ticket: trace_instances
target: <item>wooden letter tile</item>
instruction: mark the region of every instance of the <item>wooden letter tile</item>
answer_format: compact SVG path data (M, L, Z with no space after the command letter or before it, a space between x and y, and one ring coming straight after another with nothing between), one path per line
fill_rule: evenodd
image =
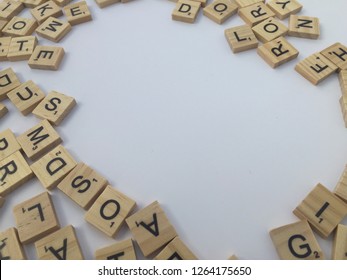
M35 30L37 26L37 22L33 19L29 18L25 18L14 16L8 23L4 28L2 31L5 35L14 37L17 36L27 36L32 34Z
M157 201L153 202L153 203L141 210L126 219L126 222L145 257L154 252L165 245L177 236L176 231L169 221L166 215L160 205Z
M229 0L216 0L203 9L203 14L209 18L210 19L219 24L223 23L233 15L237 13L238 8L237 4L233 1Z
M1 70L0 73L0 101L5 99L6 97L7 99L7 93L20 85L20 82L14 71L13 72L12 68L6 68L8 69Z
M37 46L31 56L28 62L28 64L32 69L53 70L58 70L65 53L63 48L61 47L49 46Z
M18 239L18 233L16 228L10 228L0 233L0 260L25 260L26 258L25 252L22 245L21 244Z
M252 29L258 40L264 43L271 41L281 36L285 36L287 34L288 30L288 29L284 24L272 17L271 17L253 27Z
M277 39L276 39L258 47L257 51L260 56L273 68L275 68L279 66L296 58L297 57L299 53L297 49L292 46L285 38L281 37Z
M347 203L347 164L340 179L334 191L335 194L342 199ZM345 102L344 110L346 110L347 103L347 97L346 99L344 95L343 97L345 98L344 101ZM344 116L346 115L346 111L344 112Z
M54 125L59 125L71 111L75 107L76 103L74 98L55 91L51 91L46 97L38 106L34 109L33 114L39 118L46 119Z
M200 9L201 4L198 2L196 2L188 0L179 0L177 3L175 8L172 14L172 19L178 21L180 21L188 23L194 23Z
M53 0L58 6L63 7L70 3L72 0Z
M4 198L0 196L0 208L4 205L5 201L5 199Z
M308 195L293 212L295 215L301 219L305 219L312 225L313 229L317 231L323 238L327 238L347 214L347 204L345 203L322 185L318 184Z
M13 211L17 226L19 238L22 244L26 244L34 242L51 233L55 231L60 228L56 215L54 207L52 203L50 195L48 192L45 192L19 204L14 207Z
M264 0L235 0L235 1L238 6L238 7L242 8L255 4L262 2L263 3L266 1Z
M0 3L0 19L4 20L8 20L7 21L11 19L22 11L24 7L22 3L12 0L8 0L10 1L4 1Z
M64 7L64 11L68 21L71 25L75 25L90 21L92 20L92 17L88 7L86 1L80 1L82 2L73 3L69 5Z
M25 37L20 37L12 38L10 45L9 51L7 57L9 61L15 61L28 60L31 56L37 44L37 38L34 36L23 36Z
M55 2L51 1L48 1L38 6L32 9L31 8L31 12L32 16L36 19L38 23L41 23L50 17L58 17L63 15L63 13L61 9Z
M26 182L34 176L29 166L24 158L20 152L21 151L17 151L0 162L0 195L3 196L7 194L20 186Z
M339 68L339 70L347 70L347 47L343 45L340 43L336 43L320 52L322 54Z
M21 148L19 144L16 139L15 135L13 133L10 129L7 129L7 130L0 132L0 161L1 161L14 153L21 150Z
M95 0L95 1L100 8L104 8L113 4L121 2L121 0Z
M103 232L110 237L114 237L124 223L125 220L131 212L135 207L136 205L135 201L109 186L108 185L88 211L85 216L85 220Z
M11 37L1 37L0 40L0 61L6 61L11 41Z
M302 6L298 1L294 0L285 0L281 1L275 0L273 0L267 3L267 4L270 9L275 13L276 17L282 20L289 17L291 14L295 14L302 10Z
M347 70L341 70L339 74L339 80L342 93L342 95L347 95Z
M324 259L323 253L307 221L300 221L295 223L287 225L274 229L270 231L270 236L275 246L280 259L287 260L301 260L305 259L310 260L320 260Z
M62 179L74 168L77 164L70 154L68 153L62 145L60 145L44 156L35 163L31 165L31 168L39 180L46 189L50 189L57 186Z
M0 104L0 119L5 116L8 112L8 110L6 106L1 103Z
M253 26L270 17L274 17L275 15L264 3L260 2L243 8L240 8L238 12L239 15L248 25Z
M4 20L1 20L0 18L0 37L5 35L2 33L3 28L7 25L8 21Z
M296 65L295 70L299 73L305 78L313 84L316 85L337 71L337 67L336 65L332 63L322 55L320 53L316 53L301 61Z
M258 44L259 43L252 30L248 25L241 25L243 26L239 26L228 29L225 30L225 36L233 53L237 53L248 50L252 49L257 48Z
M99 249L95 252L95 259L98 260L136 260L136 254L134 248L132 239L129 239L124 241L116 243L112 245Z
M319 19L315 17L301 16L295 15L291 15L289 21L289 30L288 35L296 37L312 39L317 39L320 35Z
M181 240L179 237L175 237L158 255L153 259L158 260L197 260L197 258L190 250Z
M17 139L27 157L32 160L35 160L42 156L51 150L62 142L61 138L47 120L44 120L35 126L18 137Z
M62 39L71 31L72 27L71 27L70 23L63 21L53 17L49 17L46 21L41 24L36 30L36 33L42 37L48 40L50 40L57 43L58 42Z
M338 224L336 232L334 238L332 254L332 259L335 260L347 260L347 227L346 225Z
M82 253L75 231L74 227L70 225L60 229L41 239L35 243L36 252L39 260L84 260Z
M30 8L35 8L35 7L40 5L47 1L48 0L21 0L19 1L23 3L25 7Z
M97 198L107 185L108 181L98 173L85 164L83 163L79 163L60 183L57 187L64 193L81 207L87 210L94 203Z

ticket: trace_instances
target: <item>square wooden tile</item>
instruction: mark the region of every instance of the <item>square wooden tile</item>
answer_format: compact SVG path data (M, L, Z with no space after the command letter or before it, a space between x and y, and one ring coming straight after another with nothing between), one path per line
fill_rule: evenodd
M51 198L50 194L48 192L44 192L15 206L13 210L14 216L15 218L19 236L19 240L20 240L22 244L28 244L34 242L55 231L59 229L59 223L57 219L55 211Z
M275 68L296 58L298 58L297 57L299 53L297 49L292 45L285 39L285 38L281 37L276 39L258 47L257 52L272 68Z
M267 3L267 6L275 13L276 17L282 20L288 18L291 14L295 14L301 11L302 7L303 7L298 1L294 0L288 0L284 1L272 0Z
M15 16L19 14L24 8L23 4L20 2L12 0L7 0L0 2L0 19L3 20L7 20L7 21L11 19Z
M13 70L11 69L13 68L7 68L5 69L0 71L0 101L5 99L6 97L7 99L7 93L13 89L17 87L21 84L17 76Z
M335 234L333 243L332 258L334 260L347 260L347 226L345 225L339 224L337 227Z
M51 150L62 142L62 141L59 135L47 120L43 120L43 121L33 127L24 133L20 135L17 139L27 157L32 160L36 160Z
M100 194L105 188L108 183L108 181L104 178L97 172L85 164L80 162L59 184L57 187L71 199L76 203L83 208L87 210L93 204Z
M57 126L63 121L76 105L76 102L74 98L58 92L52 90L46 97L34 110L33 113L36 117L43 119L47 119L51 123Z
M0 208L4 205L5 201L5 199L4 198L0 196Z
M1 161L12 154L16 152L21 150L21 147L17 141L17 140L14 134L10 129L6 129L6 130L0 132L0 161Z
M34 32L37 27L37 23L34 19L15 16L8 23L3 29L2 31L5 35L13 37L22 36L26 36L30 35Z
M318 233L324 238L328 237L347 214L347 204L340 199L322 185L318 184L296 208L293 212L295 215L301 219L306 219L317 233Z
M18 233L16 228L10 228L0 233L0 260L24 260L26 259L26 255L23 247L19 241L18 237Z
M172 20L179 21L187 23L194 23L199 12L201 5L201 3L193 1L187 0L179 0L177 3L175 8L172 13Z
M72 28L70 24L70 23L61 20L54 17L50 17L42 23L36 30L36 33L42 37L46 39L57 43L58 42L62 40L71 30Z
M92 17L86 1L80 1L82 2L73 3L68 5L64 7L64 12L68 21L72 26L75 25L87 22L92 20Z
M315 17L304 16L298 15L291 15L289 19L289 30L288 35L301 38L316 39L320 36L320 30L319 19Z
M71 0L53 0L58 6L63 7L70 3L71 2L73 1Z
M26 82L21 84L20 86L13 90L8 93L8 97L18 110L25 116L32 112L39 102L43 100L45 96L44 92L32 81L30 80Z
M107 186L88 211L85 216L85 220L103 232L110 237L114 237L120 229L124 222L136 205L136 202L128 197L122 193L116 190L110 186Z
M347 47L343 45L340 43L336 43L320 52L323 55L338 67L338 70L347 70Z
M134 248L132 239L127 239L127 240L120 242L118 242L109 246L96 250L95 255L95 259L98 260L136 260L136 254Z
M51 0L46 2L30 10L31 13L38 23L41 23L50 17L59 17L63 15L63 13L61 9L54 1Z
M277 228L270 231L270 236L278 254L280 259L287 260L320 260L324 259L323 253L307 221L304 220Z
M61 63L65 53L63 48L62 47L50 46L42 46L40 45L35 48L28 62L28 64L32 69L51 70L58 70L59 67Z
M17 151L1 161L0 162L0 195L3 196L11 192L25 183L34 176L30 168L20 151Z
M336 195L347 203L347 164L342 174L336 187L334 191L335 195ZM346 119L346 115L347 111L346 112L347 104L347 97L345 96L343 96L344 110L343 108L345 120ZM347 124L347 119L346 121L346 126Z
M313 84L316 85L327 78L338 70L336 65L332 63L322 55L320 53L316 53L312 55L301 61L296 65L295 70L299 73L305 78Z
M9 49L11 41L11 37L0 37L0 61L5 61L7 60L7 56Z
M6 106L4 104L0 103L0 119L5 116L8 112L8 110Z
M133 235L139 246L144 256L148 256L162 247L168 243L178 235L176 231L169 221L165 213L158 202L156 201L126 219L126 222Z
M197 257L191 251L182 241L179 237L175 237L158 255L153 259L158 260L197 260Z
M270 17L274 17L275 15L264 3L260 2L255 4L248 6L239 9L238 13L239 15L248 25L253 26L257 24Z
M219 24L223 23L233 15L237 13L238 7L238 6L234 1L228 0L215 0L210 4L206 6L203 10L203 14L210 19L215 22Z
M95 0L95 1L100 8L104 8L109 6L113 4L121 2L121 0Z
M341 70L339 74L339 79L342 95L347 95L347 70Z
M19 1L23 3L25 7L29 8L33 8L42 4L48 0L21 0Z
M252 49L257 48L257 47L259 43L257 39L250 26L246 25L241 25L243 26L239 26L231 28L225 30L225 36L233 53L237 53Z
M287 34L288 30L287 26L284 25L284 24L272 17L269 18L254 26L252 29L258 40L264 43L266 43L275 39L279 37L284 36Z
M44 187L47 189L51 189L59 184L64 177L68 175L71 170L77 165L76 161L73 158L62 145L55 148L47 154L30 166L36 176Z
M255 4L262 2L263 3L266 1L264 0L235 0L235 1L238 6L238 7L242 8Z
M26 36L22 37L18 37L12 38L9 49L7 57L9 61L17 61L28 60L31 56L37 44L37 38L34 36Z
M39 260L83 260L84 258L76 235L75 230L73 226L69 225L56 231L45 237L36 242L35 246L37 254Z

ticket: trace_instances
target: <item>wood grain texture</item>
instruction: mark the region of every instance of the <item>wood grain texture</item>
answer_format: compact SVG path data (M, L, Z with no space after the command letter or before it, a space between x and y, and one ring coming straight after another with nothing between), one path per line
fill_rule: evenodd
M194 23L200 10L201 4L202 3L198 2L187 0L179 0L177 3L175 8L172 13L172 20L179 21L187 23Z
M243 26L238 26L230 28L225 30L225 36L233 53L237 53L252 49L257 48L257 47L259 43L257 39L250 26L246 25L241 25Z
M239 16L245 21L245 23L251 26L255 26L257 24L270 17L274 17L275 15L272 11L272 10L267 7L263 2L259 2L252 5L241 8L238 11Z
M132 239L128 239L123 241L115 243L109 246L96 250L95 255L95 259L98 260L136 260L136 254L133 243Z
M0 259L3 260L25 260L26 258L25 250L24 249L18 238L18 234L17 229L12 227L0 233Z
M236 14L238 10L238 5L232 0L215 0L204 8L203 10L203 14L210 19L215 22L219 24L222 24L228 19L232 16Z
M288 35L291 36L302 38L313 39L318 39L320 35L320 25L319 20L317 17L313 17L298 15L290 15L289 22L289 28Z
M267 6L275 13L276 17L282 20L286 19L287 18L292 14L296 14L302 10L303 6L298 1L294 0L289 0L283 1L274 0L267 2Z

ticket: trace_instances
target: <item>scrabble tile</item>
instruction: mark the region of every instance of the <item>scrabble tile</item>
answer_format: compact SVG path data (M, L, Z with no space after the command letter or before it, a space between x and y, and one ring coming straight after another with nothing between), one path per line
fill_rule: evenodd
M264 0L235 0L235 1L238 6L238 7L242 8L255 4L262 2L263 3L266 1Z
M291 15L289 19L289 30L288 35L301 38L316 39L320 36L320 34L319 19L315 17L311 17L298 15Z
M107 186L88 211L85 216L85 220L103 232L110 237L114 237L124 223L125 220L131 212L136 206L136 202L120 192L116 190L110 186Z
M258 40L264 43L266 43L275 39L281 36L285 36L287 34L288 30L288 29L284 24L272 17L269 18L254 26L252 29Z
M36 162L30 166L36 176L42 184L46 189L50 189L57 186L61 181L77 164L75 160L71 156L62 145L60 145L51 151Z
M105 188L108 182L105 178L84 163L79 163L59 184L57 187L64 193L81 207L87 210L95 201L100 194Z
M95 1L100 8L104 8L109 6L113 4L121 2L121 0L95 0Z
M189 23L194 23L199 12L201 4L198 2L187 0L179 0L177 3L175 8L172 13L172 20L184 22Z
M294 59L298 56L299 53L297 49L288 42L285 38L281 37L276 39L258 47L257 52L272 68L275 68L281 65Z
M73 3L64 7L64 11L67 19L68 21L71 25L75 25L90 21L92 20L92 17L88 7L86 1L80 1L82 2Z
M73 226L69 225L56 231L45 237L36 242L35 246L37 254L39 260L83 260L84 258L76 235L75 230Z
M346 225L338 224L336 232L334 238L333 244L332 257L333 260L347 260L347 227Z
M336 65L332 63L322 55L320 53L316 53L312 55L301 61L296 65L295 70L299 73L305 78L313 84L316 85L327 78L338 70Z
M127 224L145 257L151 254L168 243L177 236L176 231L169 221L166 215L160 205L157 201L153 202L153 203L141 210L126 219Z
M0 61L6 61L10 45L11 39L11 37L0 37Z
M343 45L340 43L336 43L320 52L323 55L338 67L338 70L347 70L347 47Z
M17 151L6 158L0 162L0 195L3 196L11 192L25 183L34 176L29 166L24 158L20 152L21 151Z
M231 28L225 30L225 36L233 53L237 53L252 49L257 48L257 47L259 43L252 30L248 25L241 25L243 26L239 26Z
M136 254L134 248L132 239L127 239L127 240L113 244L109 246L96 250L95 255L95 259L98 260L136 260Z
M344 170L334 191L335 195L336 195L347 203L347 164ZM345 104L344 107L344 115L346 115L347 98L344 96L343 95Z
M8 112L8 110L6 106L1 103L0 104L0 119L5 116Z
M320 260L324 259L323 253L307 221L304 220L277 228L270 231L270 236L280 258L284 260Z
M72 28L70 24L70 23L61 20L53 17L50 17L45 21L36 29L36 33L42 37L46 39L57 43L61 40L70 32Z
M58 6L63 7L70 3L72 0L53 0Z
M46 97L38 106L34 109L33 114L39 118L43 119L47 119L48 121L54 125L59 125L63 121L76 105L76 102L74 98L55 91L51 91Z
M6 158L12 154L16 152L21 150L21 147L17 141L16 137L10 129L6 129L6 130L0 132L0 161Z
M58 70L59 67L61 63L65 53L63 48L61 47L49 46L37 46L33 52L28 62L28 64L32 69L51 70Z
M239 258L235 255L233 255L229 257L228 260L239 260Z
M22 244L28 244L34 242L55 231L59 229L59 223L57 219L55 211L51 198L50 194L48 192L44 192L19 204L14 207L13 212L15 218L19 236L19 239Z
M26 36L30 35L34 32L37 27L37 23L34 19L15 16L8 23L3 29L2 31L5 35L13 37L22 36Z
M275 0L273 0L269 2L268 1L267 6L275 13L276 17L282 20L288 18L291 14L295 14L301 11L302 7L303 7L298 1L294 0L285 0L281 1Z
M27 157L32 160L36 160L51 150L62 142L62 141L59 135L47 120L43 120L43 121L33 127L24 133L20 135L17 139Z
M342 95L347 95L347 70L343 70L339 72L339 80L342 93Z
M37 38L34 36L22 36L24 37L20 37L12 38L10 45L9 51L7 57L9 61L15 61L28 60L31 56L37 44Z
M2 32L3 28L7 25L8 21L4 20L1 20L0 18L0 37L4 35Z
M6 68L8 69L1 70L0 73L0 101L6 98L7 98L7 93L13 89L17 87L21 84L18 78L12 68Z
M4 1L0 3L0 19L4 20L8 20L7 21L11 19L22 11L24 7L22 3L17 1L11 0L7 1Z
M50 17L59 17L63 15L63 13L61 9L56 3L51 0L46 2L45 2L42 4L30 10L30 11L32 15L36 20L39 24L40 24Z
M24 116L27 115L32 112L39 102L43 100L45 96L44 92L32 81L30 80L26 82L21 84L20 86L13 90L8 93L8 97L15 106Z
M20 2L22 2L26 8L33 8L42 4L48 0L20 0Z
M201 8L202 7L206 7L207 3L207 0L191 0L191 1L200 3ZM121 0L122 3L125 3L131 1L133 0Z
M4 205L5 201L5 199L4 198L0 196L0 208Z
M197 260L197 257L191 251L182 241L179 237L175 237L158 255L153 259L156 260Z
M274 17L275 14L263 3L261 2L242 8L240 8L238 12L239 15L248 25L253 26L270 17Z
M293 212L298 218L302 219L306 219L317 233L319 233L323 238L327 238L347 214L347 204L340 199L322 185L318 184L307 196L299 205Z
M16 228L10 228L0 233L0 260L24 260L26 259L26 255L23 247L19 241L18 238L18 233Z
M209 18L210 19L219 24L223 23L233 15L237 13L238 8L237 4L233 1L229 0L216 0L210 4L203 9L203 14Z

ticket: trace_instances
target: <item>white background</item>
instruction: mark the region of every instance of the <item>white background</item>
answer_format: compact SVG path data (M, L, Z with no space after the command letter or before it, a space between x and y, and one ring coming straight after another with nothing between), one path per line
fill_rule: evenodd
M300 14L319 17L321 21L321 37L317 40L287 37L300 52L299 58L273 71L253 50L234 55L224 37L224 30L244 23L237 15L220 26L199 13L195 25L172 21L170 17L176 3L164 0L139 0L124 4L117 4L101 10L93 1L88 1L94 21L73 27L72 32L59 44L65 48L66 56L58 72L31 70L25 62L1 63L1 69L12 66L22 81L33 79L47 94L51 89L76 97L78 106L57 129L64 141L64 145L78 161L83 161L104 175L114 187L136 200L139 210L157 199L183 240L200 259L227 259L232 253L243 259L278 259L268 233L270 229L297 221L292 211L318 182L333 190L347 162L347 134L339 105L340 91L337 74L315 87L294 71L295 64L309 55L339 41L346 44L347 4L345 0L324 1L300 0L304 7ZM51 192L61 226L74 225L85 257L92 260L95 250L116 242L84 221L85 211L77 206L56 188ZM44 191L38 180L33 180L7 196L5 205L0 211L0 231L15 225L12 210L13 206ZM10 113L0 121L0 131L10 127L18 136L39 121L33 116L24 117L6 100ZM326 240L318 239L329 259L331 249L331 238ZM35 259L36 255L33 244L26 247L28 258ZM115 241L130 237L130 233L125 226ZM39 37L39 44L54 44Z

